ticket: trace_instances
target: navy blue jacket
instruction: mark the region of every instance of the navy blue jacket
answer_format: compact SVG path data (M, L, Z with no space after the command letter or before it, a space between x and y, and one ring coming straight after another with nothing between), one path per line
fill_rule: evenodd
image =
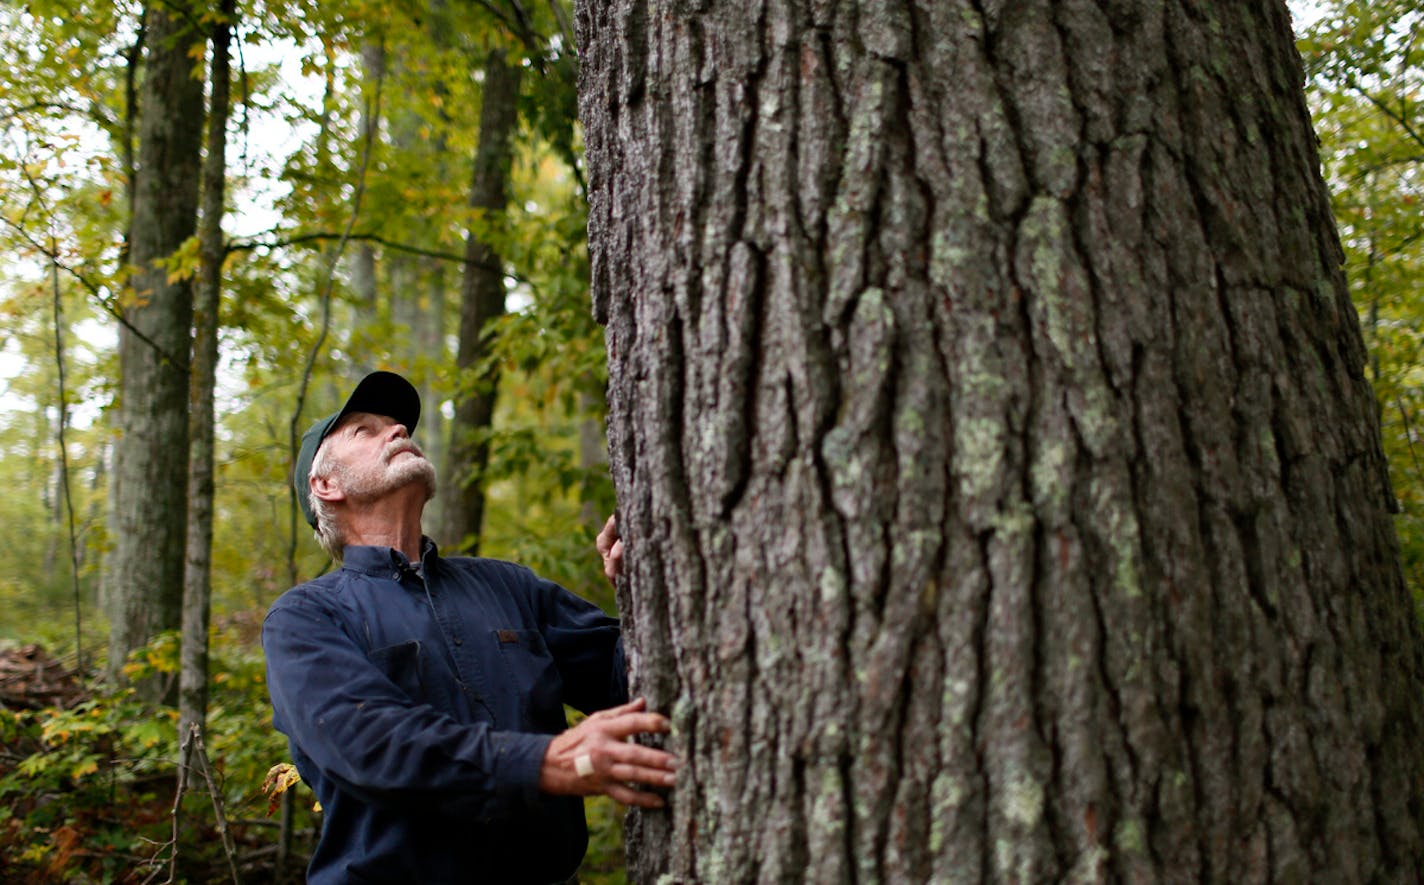
M310 883L413 882L556 882L572 876L585 852L587 838L581 798L543 795L537 789L540 765L551 736L566 728L563 704L589 712L626 701L626 673L618 623L596 607L520 566L495 560L439 557L432 542L425 540L420 575L401 552L385 547L347 547L341 569L287 591L269 610L262 632L275 727L289 737L292 759L323 807L323 830L307 876Z

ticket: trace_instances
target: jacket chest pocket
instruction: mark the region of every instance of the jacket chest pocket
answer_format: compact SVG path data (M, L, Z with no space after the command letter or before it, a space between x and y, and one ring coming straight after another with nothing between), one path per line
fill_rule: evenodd
M491 631L505 673L514 692L519 699L521 721L539 731L548 733L562 730L566 724L563 712L562 694L562 679L539 631L503 629Z
M404 642L374 650L368 653L367 658L415 704L426 704L446 712L452 712L449 695L438 675L433 672L428 650L422 650L420 641L412 639Z
M420 644L417 639L373 650L366 655L372 663L405 694L413 701L420 702L424 700L424 693L420 676Z

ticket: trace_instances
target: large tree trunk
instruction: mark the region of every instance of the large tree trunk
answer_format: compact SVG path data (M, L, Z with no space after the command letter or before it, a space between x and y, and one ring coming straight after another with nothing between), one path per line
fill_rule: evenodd
M623 590L637 690L674 717L673 747L686 761L668 813L643 814L631 831L634 878L688 881L1417 881L1423 873L1420 636L1397 563L1388 489L1357 320L1347 297L1283 3L1154 3L704 4L580 3L594 308L608 324L612 460L630 566Z
M213 522L215 483L215 378L219 355L218 339L222 283L222 267L225 255L222 227L226 174L225 149L230 100L230 41L237 0L222 0L219 20L213 24L211 39L211 86L205 156L202 175L199 292L195 312L190 414L189 505L182 621L181 664L179 682L180 746L193 725L205 726L207 704Z
M513 136L518 123L517 108L522 68L507 61L504 50L491 50L484 69L479 139L469 197L469 208L482 211L481 222L473 226L467 235L460 308L458 353L459 387L455 396L455 415L450 427L449 466L445 474L451 487L445 502L443 536L450 549L472 554L478 551L485 504L485 472L489 456L488 434L492 424L498 381L498 370L488 364L490 323L505 313L504 275L499 251L485 232L507 209Z
M188 460L188 369L193 302L190 279L170 279L170 270L157 263L175 252L195 231L203 115L203 82L194 74L189 45L202 39L182 15L159 3L147 9L147 55L140 94L138 164L135 174L129 260L134 269L119 332L120 382L109 532L111 547L105 584L110 618L109 674L117 678L128 652L148 642L158 631L179 629L183 587L186 487L181 466Z

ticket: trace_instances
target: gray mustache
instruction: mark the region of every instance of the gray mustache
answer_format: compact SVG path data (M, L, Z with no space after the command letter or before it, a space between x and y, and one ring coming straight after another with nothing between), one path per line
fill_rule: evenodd
M398 440L388 445L382 452L382 458L383 462L389 462L397 455L403 452L408 451L412 452L418 456L424 458L423 452L420 449L413 441L407 440Z

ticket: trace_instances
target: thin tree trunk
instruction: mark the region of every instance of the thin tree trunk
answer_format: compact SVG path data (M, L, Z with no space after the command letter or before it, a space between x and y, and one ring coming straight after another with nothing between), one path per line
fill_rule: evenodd
M418 440L432 464L445 464L444 417L439 405L445 394L433 381L448 370L449 358L444 329L449 283L444 260L393 251L384 257L382 268L388 300L389 355L399 365L404 365L424 404ZM432 181L448 181L459 158L449 153L443 125L434 127L421 115L408 108L391 112L389 119L390 144L397 157L410 152L422 155L421 163L433 163ZM421 215L401 218L405 242L418 243L434 251L442 251L443 220ZM423 21L426 39L440 52L447 50L454 31L444 2L432 2ZM407 49L393 55L392 64L396 77L419 76L425 72L427 59L414 59L415 72ZM429 503L424 519L434 532L443 524L444 495ZM449 95L444 83L438 80L429 87L439 96ZM441 124L449 123L442 104L440 111Z
M412 365L424 367L447 367L451 356L446 341L446 313L450 298L451 277L443 260L426 259L422 261L421 288L425 293L411 322ZM437 371L417 372L417 386L423 403L429 404L428 412L422 415L421 444L432 464L446 464L448 460L446 418L440 406L445 394L435 383ZM434 526L443 525L446 498L442 496L430 501L430 523Z
M211 37L211 88L205 156L202 175L199 290L196 304L190 414L191 446L188 485L189 505L179 690L179 735L188 735L195 724L205 734L209 673L209 636L214 498L215 388L221 308L222 268L225 255L222 226L224 212L226 131L230 101L230 42L236 7L235 0L223 0Z
M445 377L451 356L447 341L447 312L452 300L449 267L445 260L425 257L419 260L412 292L416 297L404 299L397 314L409 328L407 362L413 369L413 382L426 406L421 419L420 443L431 463L441 465L449 464L445 415L440 405L449 392L435 382ZM438 180L454 180L459 164L459 156L448 149L445 126L436 127L433 139L423 132L414 114L406 120L398 139L403 147L414 147L422 141L429 141L426 149L436 164ZM459 31L446 0L431 0L424 21L429 41L442 53L448 51ZM445 524L445 509L449 498L441 494L427 505L427 523L437 529ZM422 238L433 249L443 249L443 225L423 225ZM442 99L439 109L441 124L448 124L448 84L438 80L432 87Z
M96 444L93 461L93 468L89 485L89 504L82 520L81 537L103 525L106 517L102 492L108 484L112 460L112 445L100 439ZM88 543L79 543L78 548L78 565L83 566L87 560L85 554L88 549Z
M112 547L106 579L110 619L108 675L118 678L127 655L161 631L180 628L186 518L186 482L174 481L173 463L187 464L189 372L193 299L190 279L173 279L159 261L170 256L194 233L203 120L203 83L193 72L188 47L198 38L185 19L156 4L146 10L148 56L140 94L138 163L135 171L130 260L133 267L119 337L120 384L109 531Z
M380 321L380 278L375 247L367 242L360 242L353 245L351 276L351 286L357 297L353 309L352 330L358 335L370 336L376 334ZM383 39L369 39L363 44L361 52L362 78L367 90L379 89L386 75L386 47ZM373 103L367 102L362 105L360 121L362 140L374 144L378 143L382 122L379 108ZM354 351L353 356L359 363L356 375L363 376L376 368L369 360L374 354L365 349Z
M53 582L60 548L64 538L64 501L62 493L67 479L63 465L63 451L57 451L55 460L48 478L41 488L42 505L47 515L46 540L42 572L47 582ZM38 418L40 427L36 439L50 439L48 409L41 409ZM59 417L57 438L63 434L67 412L67 403L61 400L58 405ZM63 355L62 350L56 346L56 367L62 365ZM61 309L57 307L55 321L56 329L62 321Z
M478 549L485 504L485 472L489 456L488 434L491 427L498 383L498 368L488 364L490 323L505 312L505 293L500 254L478 226L467 235L461 302L457 364L460 378L450 436L450 461L446 474L453 487L446 501L444 539L452 549L474 554ZM517 105L522 70L518 64L508 64L502 50L490 51L484 73L480 134L470 192L469 207L480 211L486 227L500 218L507 207L513 136L518 122Z
M445 419L439 405L444 396L434 383L435 377L448 369L449 359L444 333L448 278L443 260L405 255L390 255L384 263L389 280L391 319L394 335L391 345L391 356L408 367L412 382L426 405L420 420L419 443L432 464L447 464L444 430ZM442 495L430 502L426 509L426 522L434 528L443 525L444 500ZM443 144L438 139L434 151L444 152Z
M586 389L579 391L577 399L580 418L578 425L579 464L585 471L606 470L608 465L607 435L601 413L602 402ZM599 531L608 514L598 511L596 503L590 498L585 498L581 506L581 521L594 533ZM596 389L596 384L589 383L589 389Z
M584 1L578 4L595 312L608 323L611 455L629 561L621 596L636 690L674 718L673 748L685 761L669 812L639 814L629 828L632 878L691 882L1418 881L1424 873L1422 647L1386 507L1390 494L1357 319L1347 294L1283 3L1074 2L762 5Z
M333 300L337 268L360 215L374 148L376 129L368 126L364 131L355 173L356 179L348 217L340 237L324 251L325 266L317 297L320 317L316 339L311 345L301 374L295 406L288 425L288 449L292 464L296 461L307 395L313 382L313 373L331 332ZM298 583L297 552L299 533L297 522L298 506L295 483L288 482L288 533L289 543L286 562L290 586ZM324 112L315 140L315 150L318 166L324 168L330 163L330 143L334 135L329 126L329 114ZM327 43L326 91L323 100L324 109L332 108L334 102L337 59L334 47ZM362 116L369 120L380 120L383 80L377 79L375 90L368 90L364 100L368 106Z

